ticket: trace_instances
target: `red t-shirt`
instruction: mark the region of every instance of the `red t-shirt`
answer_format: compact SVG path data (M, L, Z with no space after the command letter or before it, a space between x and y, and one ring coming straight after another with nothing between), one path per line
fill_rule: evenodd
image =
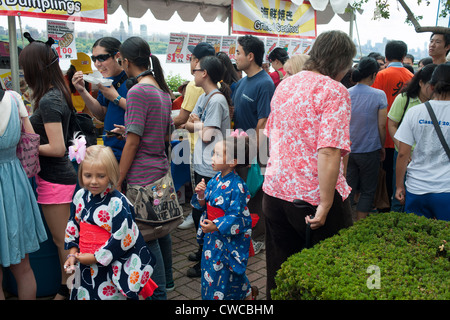
M284 78L286 71L282 68L281 68L276 71L272 72L269 74L273 81L275 85L276 88L281 81L282 79L282 77L280 77L280 71Z
M379 72L376 77L375 81L372 87L379 89L384 91L386 95L388 104L387 107L387 112L389 113L392 104L398 94L401 90L413 76L411 72L402 66L391 66ZM394 143L389 133L387 123L386 121L386 133L385 148L394 148Z
M183 102L184 98L183 96L179 96L179 97L175 99L172 103L172 110L177 110L181 109L181 106Z

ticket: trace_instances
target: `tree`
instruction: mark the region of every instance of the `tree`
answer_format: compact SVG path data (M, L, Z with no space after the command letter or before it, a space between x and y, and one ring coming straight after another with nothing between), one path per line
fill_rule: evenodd
M417 33L427 32L442 33L450 33L450 28L446 27L434 26L421 26L419 22L422 18L422 16L416 16L411 10L404 0L393 0L398 2L403 8L407 14L407 19L414 27ZM390 3L393 1L387 0L376 0L376 11L374 15L374 18L378 19L382 18L387 20L390 16ZM441 6L442 6L440 14L441 17L447 17L450 13L450 0L441 0ZM355 0L351 6L353 10L361 9L369 0ZM416 0L418 5L424 4L428 6L431 2L431 0Z

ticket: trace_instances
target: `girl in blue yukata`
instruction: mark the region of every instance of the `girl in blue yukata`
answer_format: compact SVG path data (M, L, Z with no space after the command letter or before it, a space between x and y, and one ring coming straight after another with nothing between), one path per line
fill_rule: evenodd
M197 234L198 243L203 244L201 264L201 288L203 300L232 300L255 299L258 292L257 287L252 287L245 273L247 265L251 240L252 220L247 204L250 198L250 194L245 183L234 170L239 166L249 166L249 139L245 132L239 134L237 129L227 138L216 143L212 159L212 166L214 170L219 171L206 185L204 179L197 185L191 203L197 209L204 210ZM238 151L242 150L245 146L245 153L239 152L246 159L238 159Z
M69 156L76 159L79 164L79 183L81 188L75 195L73 201L74 209L67 224L65 240L65 246L69 253L63 268L69 273L76 271L70 300L112 300L139 299L139 294L144 298L151 296L156 286L151 277L155 263L155 257L147 246L134 220L134 208L125 196L115 188L119 177L119 169L117 161L111 148L103 145L93 145L86 149L86 139L82 136L75 140L74 146L69 147Z

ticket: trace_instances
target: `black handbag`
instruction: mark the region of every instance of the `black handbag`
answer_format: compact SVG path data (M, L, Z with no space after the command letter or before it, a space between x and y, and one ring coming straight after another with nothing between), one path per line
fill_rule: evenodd
M430 103L427 101L425 104L431 119L436 131L440 141L450 161L450 149L443 135L436 117L434 112L432 108Z
M71 114L70 119L69 132L68 139L73 139L75 134L79 132L80 133L85 136L86 140L86 146L97 145L97 131L92 119L91 116L85 113L77 113L74 109Z

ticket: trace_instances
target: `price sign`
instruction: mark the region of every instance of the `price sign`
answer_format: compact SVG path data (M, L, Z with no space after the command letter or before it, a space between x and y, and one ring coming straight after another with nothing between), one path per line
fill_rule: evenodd
M48 37L52 37L55 41L55 48L59 55L60 59L77 59L77 55L76 44L74 34L74 23L72 22L47 20L47 29Z
M188 34L178 33L171 33L169 38L169 42L166 59L166 63L184 63L188 51L187 48L187 42Z

